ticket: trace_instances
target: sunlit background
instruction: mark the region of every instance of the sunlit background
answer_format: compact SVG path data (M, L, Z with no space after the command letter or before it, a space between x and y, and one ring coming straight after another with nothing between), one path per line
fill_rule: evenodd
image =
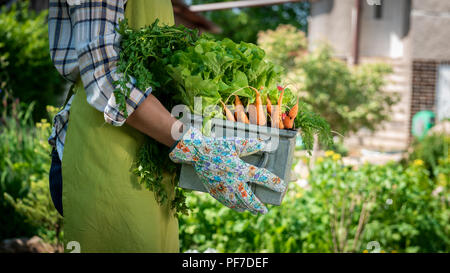
M317 142L311 155L305 151L301 137L297 138L290 186L281 206L269 206L269 214L257 216L247 213L237 213L225 207L206 194L193 192L188 193L189 214L179 217L181 252L448 252L450 248L450 156L450 2L437 0L367 0L257 1L172 0L177 23L209 33L218 39L229 38L236 42L244 41L254 43L263 48L269 60L284 67L286 83L292 84L300 97L329 122L333 130L334 144L327 148ZM0 0L0 252L62 252L63 221L52 205L48 187L51 149L46 140L50 133L52 118L63 102L69 87L52 66L48 48L47 17L48 0L22 1Z

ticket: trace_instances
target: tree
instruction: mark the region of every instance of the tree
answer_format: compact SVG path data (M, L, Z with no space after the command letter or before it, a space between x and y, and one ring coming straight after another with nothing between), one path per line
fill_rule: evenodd
M346 63L334 57L332 48L325 44L309 54L306 50L306 41L305 34L293 26L280 26L274 31L266 31L259 34L258 43L266 52L268 59L283 66L286 71L286 82L294 84L300 92L302 100L308 103L323 117L331 124L332 129L343 135L357 131L363 127L373 131L383 121L388 119L391 107L398 98L380 91L385 83L385 76L392 71L390 66L382 63L361 65L350 68Z
M59 75L50 58L49 50L47 16L47 11L37 13L28 9L29 1L20 1L14 4L9 8L3 7L0 12L0 89L8 90L13 97L20 99L21 102L30 103L36 100L36 106L33 114L36 119L46 116L46 105L56 105L58 102L58 98L64 91L65 80Z
M205 12L206 17L222 28L222 33L217 36L223 38L227 37L237 42L242 41L256 43L257 37L257 33L262 30L274 29L280 24L290 24L306 32L307 28L307 17L309 13L310 3L306 2L292 3L263 7L255 7L238 9L224 10ZM186 2L191 5L218 2L214 0L191 0Z

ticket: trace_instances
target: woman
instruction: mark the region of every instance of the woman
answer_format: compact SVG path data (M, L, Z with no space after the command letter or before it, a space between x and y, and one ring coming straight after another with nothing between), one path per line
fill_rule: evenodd
M258 140L222 139L207 138L193 128L186 127L174 118L151 93L152 89L140 90L133 85L134 80L130 79L131 92L127 102L128 118L120 111L113 94L115 87L114 83L120 76L115 72L120 50L119 35L115 32L119 21L126 17L131 27L136 28L151 24L158 17L163 24L174 24L173 12L170 0L83 0L50 0L49 21L50 53L55 66L64 77L73 83L73 94L67 101L63 109L54 119L54 127L49 142L54 148L53 160L50 178L50 186L55 205L64 216L64 241L66 245L72 241L79 245L81 252L179 252L178 222L168 205L159 206L155 199L154 194L140 185L137 177L130 172L138 149L149 136L171 148L170 157L175 162L192 164L212 196L225 205L238 211L248 210L254 213L264 213L268 210L254 195L245 182L247 181L261 184L278 191L284 190L284 182L264 169L258 169L243 162L238 157L264 148L264 143ZM173 198L174 191L170 182L171 174L164 174L163 184ZM184 134L173 134L170 132L180 132L184 128ZM219 159L212 163L212 156Z

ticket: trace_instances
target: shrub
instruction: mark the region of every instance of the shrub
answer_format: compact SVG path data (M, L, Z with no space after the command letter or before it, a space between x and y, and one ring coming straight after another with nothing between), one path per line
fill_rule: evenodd
M280 26L274 31L270 30L259 34L258 43L265 51L269 60L284 66L286 73L286 83L291 84L299 90L302 100L308 103L332 125L332 129L343 135L357 131L362 128L373 130L383 121L388 119L391 108L398 100L398 96L394 96L380 91L385 83L385 76L393 71L391 67L383 63L367 64L351 67L344 62L333 56L333 51L329 45L324 44L308 54L304 33L291 26Z
M413 161L419 159L424 161L425 166L429 171L432 176L436 176L436 169L439 164L439 160L445 160L450 154L450 136L443 134L429 134L421 140L415 139L412 147L412 151L409 156L409 161Z
M288 70L296 66L295 59L298 56L302 54L306 54L307 46L307 40L304 32L300 31L295 27L291 25L280 25L274 30L262 31L258 33L258 45L264 49L266 53L266 57L278 65L282 66Z
M18 98L22 101L28 103L35 101L34 118L46 117L45 105L56 105L58 97L63 93L64 85L64 81L52 64L49 53L47 18L47 10L38 14L28 9L28 1L21 2L13 5L8 11L4 6L0 12L0 89L5 89L11 91L14 97Z
M238 43L241 41L255 43L259 30L275 29L280 24L291 24L300 29L307 29L307 18L309 14L310 4L306 1L295 3L287 3L279 5L254 8L250 7L246 8L232 9L209 11L203 13L207 18L219 26L222 31L217 35L219 39L229 38ZM193 5L218 2L215 0L192 0L188 2ZM232 1L234 0L224 0L220 2Z
M10 99L4 91L2 103L4 107L1 114L0 125L0 239L23 236L39 235L48 241L56 241L60 229L61 219L53 206L49 192L48 181L48 174L51 160L50 155L50 147L46 141L50 133L50 125L45 119L35 125L32 121L31 116L34 104L27 106L15 99Z
M381 166L367 164L358 169L343 166L339 154L329 151L325 157L320 158L309 179L309 185L306 189L292 183L281 207L270 206L267 215L254 216L247 212L237 213L223 206L206 194L190 193L188 197L188 204L193 210L190 215L180 218L180 235L182 252L192 248L203 252L208 248L214 248L221 252L366 252L370 247L369 243L375 241L380 245L382 251L391 252L445 252L450 251L448 195L449 197L448 183L443 186L437 186L419 160L406 167L394 163ZM450 166L442 163L441 167L448 173Z

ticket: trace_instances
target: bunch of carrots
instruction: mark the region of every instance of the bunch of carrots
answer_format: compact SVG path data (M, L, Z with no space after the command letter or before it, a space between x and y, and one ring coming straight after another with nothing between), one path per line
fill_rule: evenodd
M249 118L245 112L245 108L240 99L239 96L235 95L235 100L234 104L235 110L234 115L228 107L222 102L226 118L230 121L241 122L249 124L266 125L267 123L267 119L260 93L256 88L249 87L256 92L255 102L249 105L248 110ZM284 113L282 111L282 103L284 91L284 87L278 86L278 90L281 91L275 108L268 97L266 100L266 108L271 121L271 127L282 129L293 129L294 125L294 121L298 112L298 98L296 104L288 111Z

